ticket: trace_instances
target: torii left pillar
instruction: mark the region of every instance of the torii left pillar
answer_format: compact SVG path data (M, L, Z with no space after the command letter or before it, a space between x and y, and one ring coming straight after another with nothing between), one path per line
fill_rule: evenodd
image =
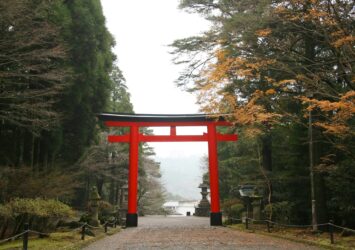
M138 179L138 169L139 147L139 128L136 124L130 127L130 149L129 168L128 191L128 210L126 218L126 227L137 227L138 223L137 204Z

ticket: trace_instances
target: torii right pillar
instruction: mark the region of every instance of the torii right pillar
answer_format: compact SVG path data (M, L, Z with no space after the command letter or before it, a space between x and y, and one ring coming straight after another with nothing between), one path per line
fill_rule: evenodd
M210 190L211 201L210 224L212 226L222 226L222 214L220 210L219 187L218 161L217 146L217 140L216 125L212 123L213 124L208 124L207 128L208 140L208 144L209 166Z

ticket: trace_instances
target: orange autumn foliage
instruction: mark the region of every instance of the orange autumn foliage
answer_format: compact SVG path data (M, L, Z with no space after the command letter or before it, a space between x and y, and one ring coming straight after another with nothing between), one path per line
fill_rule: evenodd
M265 37L269 36L272 32L273 31L269 28L265 29L258 30L255 32L257 36L261 37Z
M246 80L246 82L251 81L260 80L260 73L275 61L256 58L252 60L241 57L231 57L225 49L218 49L215 53L216 62L210 64L203 73L203 79L196 84L198 87L198 102L201 106L201 110L208 114L218 113L229 114L228 119L235 124L246 126L245 135L253 137L263 133L261 124L271 123L276 121L280 116L274 113L268 112L264 106L259 102L262 98L276 94L276 89L270 89L264 92L257 90L247 99L243 99L237 95L225 91L224 88L232 83L234 78ZM270 81L274 81L272 78Z
M320 100L303 97L300 98L303 102L309 105L308 109L312 110L318 108L323 114L327 119L321 122L316 122L315 125L320 127L324 129L325 133L334 134L340 137L353 136L355 135L354 127L348 122L353 118L355 114L355 91L348 91L339 97L338 101Z
M264 92L266 93L264 94L268 95L272 95L276 94L276 93L275 89L270 89Z
M275 121L282 115L297 122L305 122L300 113L294 114L290 107L299 105L299 98L312 109L318 110L325 119L315 125L323 128L325 132L340 136L353 134L353 128L349 125L354 113L354 105L353 92L347 92L353 85L355 79L352 73L353 68L354 36L349 28L349 22L342 23L342 19L338 15L346 14L346 8L339 4L334 4L330 10L329 1L307 0L291 0L278 2L269 7L265 13L266 17L262 23L249 26L246 22L244 26L236 28L226 27L226 37L224 33L216 41L213 37L213 46L209 55L214 55L214 60L200 71L195 87L198 93L198 101L204 111L208 113L232 113L235 123L254 126ZM314 94L317 99L304 97L305 93ZM235 19L236 23L242 23L243 19ZM229 24L235 24L233 19Z

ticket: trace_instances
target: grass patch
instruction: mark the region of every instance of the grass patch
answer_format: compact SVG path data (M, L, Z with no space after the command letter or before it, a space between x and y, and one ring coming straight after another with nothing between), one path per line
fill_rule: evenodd
M90 236L86 235L85 240L81 240L81 235L79 231L72 231L66 232L64 231L51 233L49 237L45 238L31 237L29 239L28 248L32 250L43 250L54 249L77 250L108 235L112 235L120 231L119 227L116 228L109 228L107 233L104 233L103 229L93 230L95 237ZM5 243L0 245L0 250L22 250L22 238L12 242Z
M245 229L245 224L235 224L233 225L229 225L230 228L242 231L261 234L268 236L276 237L303 243L314 245L324 248L331 249L355 249L355 236L342 237L339 233L334 233L334 244L331 245L328 232L313 233L311 229L287 228L280 228L276 227L272 228L270 233L267 232L266 225L258 224L249 224L249 230Z

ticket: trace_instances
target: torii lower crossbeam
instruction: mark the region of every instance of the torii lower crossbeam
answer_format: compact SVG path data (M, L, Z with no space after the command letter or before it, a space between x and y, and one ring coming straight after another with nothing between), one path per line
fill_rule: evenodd
M232 126L229 122L225 121L223 117L212 117L209 115L155 115L133 114L109 113L105 113L98 116L100 120L104 121L106 126L113 127L130 127L130 133L123 135L108 135L108 142L122 142L130 144L129 177L128 180L128 211L126 221L126 227L135 227L138 225L137 206L138 170L138 152L140 142L195 142L204 141L208 142L209 166L211 204L210 222L211 226L217 226L222 225L222 215L220 211L219 188L218 166L217 145L217 141L237 141L237 135L233 134L221 134L216 132L216 126ZM202 135L176 135L176 128L180 126L207 126L207 132ZM140 127L170 127L170 135L146 135L140 133Z

